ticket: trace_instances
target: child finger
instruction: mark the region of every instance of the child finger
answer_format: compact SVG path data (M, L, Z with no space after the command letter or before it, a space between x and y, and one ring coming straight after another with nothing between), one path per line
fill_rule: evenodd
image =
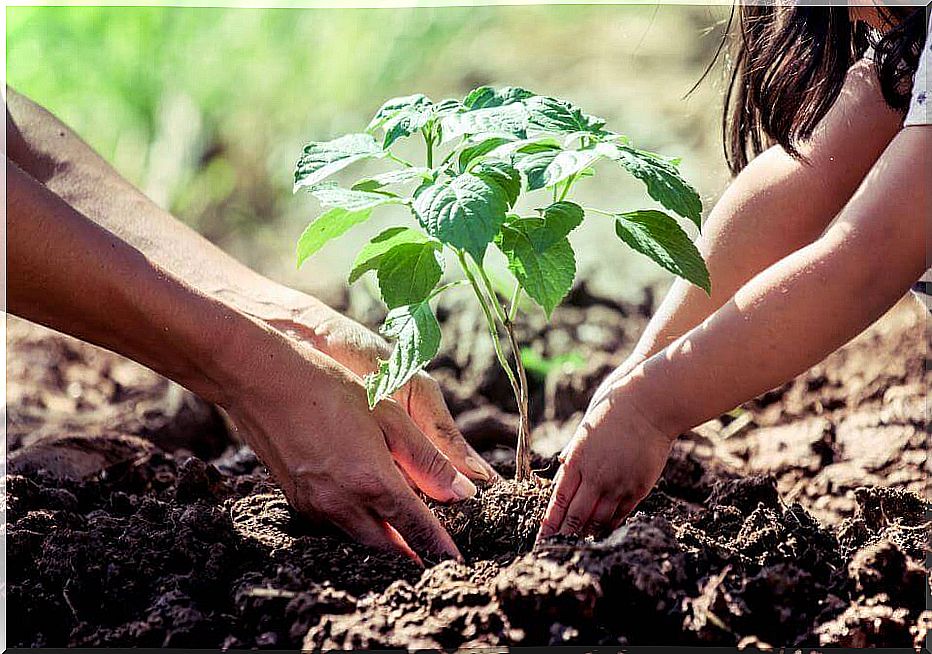
M581 476L576 470L564 465L559 469L554 482L554 490L551 496L538 536L538 541L558 533L562 525L564 516L581 482Z

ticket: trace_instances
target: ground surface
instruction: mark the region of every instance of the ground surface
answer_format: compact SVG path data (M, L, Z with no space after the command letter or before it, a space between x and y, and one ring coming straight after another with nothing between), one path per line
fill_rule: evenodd
M932 619L925 609L929 587L923 563L930 505L926 356L930 340L919 307L903 303L866 334L797 380L681 439L659 485L624 526L602 542L554 541L529 551L548 493L546 484L519 490L493 486L465 505L436 509L468 558L467 564L445 563L427 569L353 545L295 515L250 451L228 441L221 417L194 397L129 362L15 320L8 322L8 428L7 527L9 642L19 646L440 647L584 643L846 646L918 646ZM534 404L537 447L548 455L570 434L596 380L630 348L650 306L622 305L593 297L581 287L555 315L556 327L537 339L543 325L532 322L523 336L545 360L574 352L573 359L535 381ZM446 347L436 368L460 425L506 473L513 420L507 390L467 304L444 307ZM350 309L364 320L377 320L373 308L354 300ZM538 457L543 476L553 475L552 459Z

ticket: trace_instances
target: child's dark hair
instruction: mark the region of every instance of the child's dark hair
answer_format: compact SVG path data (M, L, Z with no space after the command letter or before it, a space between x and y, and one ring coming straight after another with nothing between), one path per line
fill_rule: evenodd
M873 60L885 100L891 107L904 112L908 107L913 78L925 38L925 11L923 7L877 7L888 27L879 35L865 25L850 21L847 7L776 6L744 4L738 10L738 25L734 28L734 10L729 20L727 32L733 33L732 65L724 111L722 130L726 159L734 175L770 144L777 143L794 156L798 155L796 144L807 139L838 97L850 66L873 46Z

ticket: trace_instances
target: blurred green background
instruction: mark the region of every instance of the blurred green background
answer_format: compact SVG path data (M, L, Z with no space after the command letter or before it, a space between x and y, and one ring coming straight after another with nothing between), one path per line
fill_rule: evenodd
M727 180L718 130L723 89L720 64L694 94L684 97L711 60L720 40L727 8L663 5L571 5L366 9L283 9L35 7L7 7L7 78L10 85L52 110L157 202L250 265L292 285L328 297L343 284L357 247L392 221L388 211L330 245L298 272L293 265L294 240L318 209L310 195L291 196L292 167L304 143L361 130L384 98L422 92L436 99L461 95L481 84L512 84L571 100L586 111L607 118L609 128L626 134L639 146L683 158L682 169L701 191L707 209ZM670 277L617 242L610 222L593 218L573 236L581 269L603 293L636 296L644 284L667 284ZM579 196L596 207L626 209L649 204L641 186L608 169L579 185Z

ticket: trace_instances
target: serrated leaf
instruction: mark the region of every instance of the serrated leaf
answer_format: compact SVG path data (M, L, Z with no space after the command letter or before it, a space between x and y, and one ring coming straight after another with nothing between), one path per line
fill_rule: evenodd
M423 301L416 304L399 307L389 312L381 330L385 336L398 340L388 361L379 361L378 370L366 376L365 380L370 408L396 392L431 360L439 351L441 336L440 326L427 301Z
M566 201L559 201L539 210L541 214L541 225L530 234L533 244L538 251L544 251L560 240L564 238L573 230L581 224L584 218L584 211L582 207L572 202Z
M329 185L313 187L309 191L325 207L338 207L353 211L359 211L367 209L372 209L380 205L404 202L401 198L389 194L347 189Z
M469 252L477 263L481 263L486 249L501 227L508 207L507 197L499 185L490 183L468 172L455 177L442 180L424 188L417 194L413 206L414 212L421 225L429 235L444 243Z
M392 98L388 100L381 106L372 119L365 130L370 133L385 125L386 121L404 111L414 108L428 106L432 104L431 100L426 96L422 94L412 94L414 95L403 96Z
M352 187L353 190L367 191L374 191L389 186L405 184L416 180L423 181L432 179L431 173L428 168L420 167L407 167L396 170L393 170L370 177L359 180Z
M383 149L387 149L399 139L407 137L417 132L427 124L433 116L432 106L428 105L404 109L386 120L383 126L385 132L382 145Z
M521 178L519 172L509 163L497 161L488 161L479 164L472 169L472 174L491 185L499 188L505 197L509 208L513 206L521 192Z
M463 105L467 108L473 110L506 105L522 101L535 95L534 93L526 89L508 86L497 89L487 86L483 86L475 89L470 92L463 101Z
M515 167L523 173L527 180L527 187L529 191L550 187L591 166L600 156L594 149L574 150L561 150L550 148L545 148L538 151L528 153L524 152L514 157Z
M523 103L513 103L511 104L453 113L446 116L442 119L442 142L446 142L455 138L466 135L491 134L497 135L508 134L523 138L528 124L528 112Z
M514 137L498 135L480 138L463 148L458 155L458 162L459 172L464 172L468 166L472 161L489 153L503 145L513 141Z
M496 241L498 246L507 258L509 268L525 292L542 307L549 318L554 308L558 305L571 289L576 270L575 256L569 241L564 237L554 242L547 238L539 238L534 235L544 228L542 218L527 218L505 225ZM539 249L537 245L549 244L549 247Z
M328 241L341 235L352 227L365 221L371 216L372 209L366 209L358 211L352 211L338 207L325 212L305 228L298 241L296 254L298 268L302 265L306 259L315 253Z
M603 119L587 114L568 102L545 96L536 96L523 101L529 112L529 129L533 131L539 131L551 133L568 134L583 132L595 135L602 135L605 123Z
M381 294L384 302L390 309L425 300L441 278L442 268L438 253L440 246L437 242L427 242L421 243L412 242L399 244L387 251L380 259L377 274Z
M624 145L608 144L599 144L598 149L605 155L619 162L627 171L646 185L649 195L666 208L688 219L701 229L702 202L696 190L682 177L672 161L655 154Z
M430 239L420 231L407 227L395 227L384 230L360 250L353 264L349 277L349 283L354 283L367 271L377 269L383 256L395 246L407 243L427 243Z
M314 142L306 145L296 165L294 176L294 190L308 186L313 186L358 160L381 157L385 154L370 134L350 134L327 142Z
M653 210L641 210L616 215L616 233L624 242L637 251L647 256L669 271L700 287L709 293L711 288L709 274L701 255L687 235L674 218L661 211Z

